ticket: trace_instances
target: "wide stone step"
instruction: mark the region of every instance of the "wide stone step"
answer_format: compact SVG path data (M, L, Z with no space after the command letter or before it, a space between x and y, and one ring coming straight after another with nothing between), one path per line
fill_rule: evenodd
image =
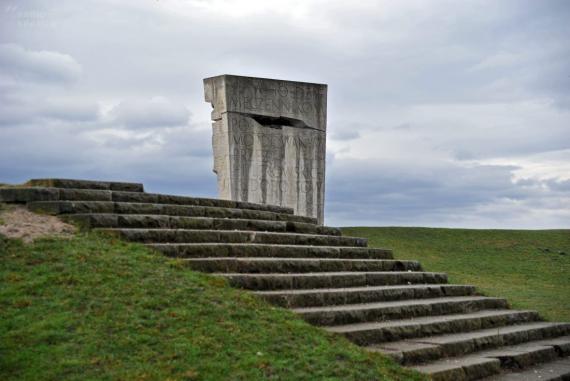
M559 359L560 356L554 346L544 344L548 341L534 341L512 346L506 346L496 349L479 352L476 354L482 357L498 359L501 363L501 367L505 369L521 369L528 368L537 364L548 362Z
M479 380L486 377L500 373L502 368L498 359L475 356L465 356L465 357L454 359L447 359L439 361L435 363L424 366L414 367L415 370L428 375L432 381L466 381Z
M368 350L381 352L395 359L403 365L416 364L446 357L460 356L503 346L515 345L541 339L556 337L566 334L570 329L570 323L533 322L532 323L508 326L462 333L419 338L381 344L367 347ZM556 342L560 352L570 352L570 340L562 341L555 339L548 342L554 347Z
M210 206L165 204L153 203L120 202L104 201L44 201L30 200L27 205L29 209L33 211L55 215L72 214L114 214L129 215L134 214L141 215L160 215L190 217L204 217L228 219L241 219L296 222L315 225L316 219L309 217L283 213L277 213L270 211Z
M357 237L335 236L273 232L245 231L215 230L185 229L121 229L123 228L109 229L98 229L99 230L115 234L126 240L145 243L239 243L264 244L334 246L367 247L367 239Z
M326 327L330 332L340 333L344 335L350 340L360 345L365 346L387 342L452 333L466 332L529 322L541 320L536 311L494 310L484 310L472 313L439 316L381 322L352 324Z
M142 228L149 229L153 228L174 229L199 229L232 230L284 232L307 234L329 235L340 236L342 232L337 228L292 221L281 221L246 219L199 217L191 217L160 215L136 214L94 213L89 214L73 214L61 215L66 220L75 223L85 228Z
M144 192L143 184L139 183L101 181L65 179L48 178L50 179L32 179L27 182L25 186L33 187L79 189L104 190L135 192Z
M497 349L479 352L474 354L444 359L425 365L414 366L413 369L429 375L434 380L446 381L449 380L464 380L468 381L481 379L505 370L509 371L516 370L527 369L536 365L560 360L560 355L557 351L554 345L549 345L547 340L542 341L533 341L518 345L506 346ZM474 363L488 363L483 361L479 362L474 359L478 359L484 360L488 359L499 361L499 367L497 370L495 361L492 368L484 369L472 367Z
M291 258L336 258L359 259L393 259L393 255L391 250L375 248L359 247L325 246L295 245L255 244L231 244L211 243L189 244L167 244L147 244L148 247L155 249L170 257L189 258L216 257L268 257Z
M293 209L279 206L227 200L202 198L141 192L134 192L96 189L80 189L45 187L11 187L9 188L0 188L0 202L17 202L21 203L25 202L44 201L97 201L163 204L186 205L244 209L274 212L284 214L293 214ZM316 218L306 217L311 219L305 222L317 223Z
M450 314L469 313L482 310L503 309L508 307L505 299L476 296L469 296L465 297L447 297L431 299L410 300L359 304L338 306L299 308L293 310L300 315L307 321L316 325L337 325L354 323L383 321Z
M467 296L475 294L475 287L468 285L442 284L435 285L410 285L338 288L267 291L257 291L253 293L273 304L284 307L292 308L299 307L310 307L364 303L383 302L401 300L421 299L451 296Z
M184 259L185 263L189 264L194 270L205 272L244 273L287 273L310 272L345 272L354 271L358 272L367 271L420 271L422 266L416 261L385 260L369 259L342 259L320 258L247 258L224 257L219 258L214 257L212 258L198 258Z
M554 347L560 357L570 356L570 335L565 335L567 336L563 336L546 339L541 341L542 344Z
M507 372L499 375L489 377L484 379L486 381L566 381L570 380L570 358L566 357L558 360L535 366L524 370Z
M233 286L252 290L273 290L296 289L342 287L371 286L395 284L438 284L447 282L447 275L443 273L421 272L402 272L392 271L390 272L339 272L317 273L275 274L251 274L221 273L216 275L225 276Z

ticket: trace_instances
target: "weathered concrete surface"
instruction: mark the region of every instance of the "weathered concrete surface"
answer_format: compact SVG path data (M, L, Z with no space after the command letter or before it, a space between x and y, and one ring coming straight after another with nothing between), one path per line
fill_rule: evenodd
M321 225L324 218L325 166L326 144L326 117L327 85L226 75L204 79L206 101L212 103L214 170L218 177L219 196L225 199L279 205L293 208L296 214L315 217Z

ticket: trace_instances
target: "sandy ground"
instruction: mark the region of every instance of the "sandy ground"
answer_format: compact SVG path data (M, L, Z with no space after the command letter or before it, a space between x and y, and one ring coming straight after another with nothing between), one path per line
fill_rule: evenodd
M0 209L0 234L10 238L17 238L22 239L25 243L29 243L38 238L49 236L70 237L75 233L76 229L74 226L64 223L56 217L36 214L29 211L23 207L19 206L9 206L4 209Z

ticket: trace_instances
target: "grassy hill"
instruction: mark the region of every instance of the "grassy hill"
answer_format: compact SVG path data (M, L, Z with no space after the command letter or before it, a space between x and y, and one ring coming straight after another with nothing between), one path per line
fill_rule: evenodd
M96 233L82 233L70 239L44 239L30 245L0 237L0 379L13 380L366 380L423 380L422 376L400 367L380 355L366 352L341 337L329 334L302 321L290 311L273 307L240 290L233 289L222 279L191 271L180 261L168 259L139 245L127 243ZM371 246L393 248L398 259L420 259L427 270L449 272L451 282L476 284L485 294L508 297L514 307L537 309L549 319L570 321L570 231L517 231L405 228L344 228L344 234L369 237Z
M225 280L190 271L180 261L170 260L139 245L125 243L89 232L70 239L45 239L26 246L19 241L0 239L0 380L295 380L423 380L421 376L398 366L380 355L366 352L339 336L334 336L304 322L290 311L272 307L244 292L228 287Z
M397 259L419 259L426 270L447 272L450 276L450 282L474 284L487 295L507 297L515 308L538 310L543 316L551 320L570 321L570 230L544 230L540 231L520 230L482 230L396 227L356 227L343 229L343 234L368 237L370 246L392 248Z

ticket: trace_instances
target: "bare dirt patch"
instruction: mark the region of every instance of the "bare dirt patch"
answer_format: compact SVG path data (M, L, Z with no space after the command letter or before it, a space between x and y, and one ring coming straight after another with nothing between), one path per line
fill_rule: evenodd
M10 238L22 239L26 243L30 243L36 239L49 236L66 237L71 237L77 230L74 226L63 222L56 217L36 214L29 211L23 207L17 206L4 206L0 211L0 235Z

